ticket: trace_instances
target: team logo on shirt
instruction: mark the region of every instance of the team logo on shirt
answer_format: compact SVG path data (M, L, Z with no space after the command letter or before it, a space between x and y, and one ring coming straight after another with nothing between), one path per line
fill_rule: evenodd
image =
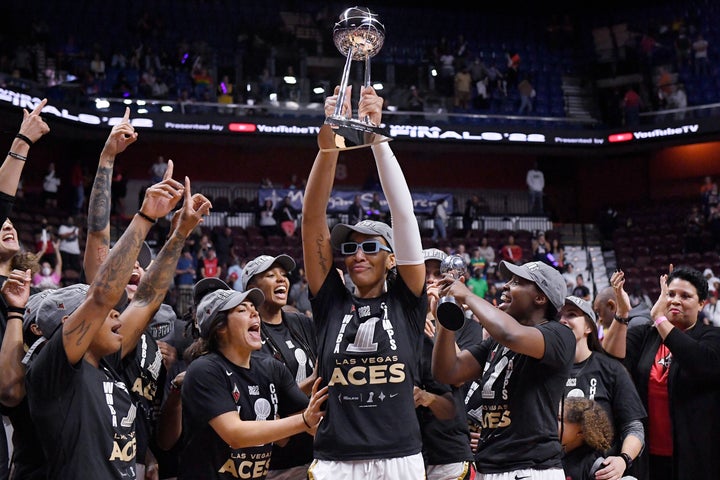
M236 403L239 401L240 397L240 392L236 384L233 384L233 388L232 395L233 398Z

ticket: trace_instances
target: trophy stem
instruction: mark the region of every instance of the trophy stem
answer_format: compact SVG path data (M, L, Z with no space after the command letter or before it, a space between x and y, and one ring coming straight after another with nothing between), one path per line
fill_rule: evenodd
M370 58L368 55L365 60L364 83L365 87L371 86L371 65ZM371 123L370 119L368 115L366 115L363 120L369 124Z
M351 67L352 60L354 52L351 46L348 51L345 64L342 75L338 99L335 109L334 114L335 117L342 117L342 109L345 102L346 92L346 88L348 85L349 76Z

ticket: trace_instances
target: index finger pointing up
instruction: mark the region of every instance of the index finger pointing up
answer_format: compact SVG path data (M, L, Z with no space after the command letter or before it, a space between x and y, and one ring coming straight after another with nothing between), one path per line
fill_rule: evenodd
M122 122L125 123L129 123L130 111L129 107L126 107Z
M31 115L39 115L42 110L47 103L47 98L45 98L39 103L31 113Z
M172 178L174 167L174 163L172 160L168 160L168 165L166 169L165 176L164 174L163 180L168 180L166 179Z

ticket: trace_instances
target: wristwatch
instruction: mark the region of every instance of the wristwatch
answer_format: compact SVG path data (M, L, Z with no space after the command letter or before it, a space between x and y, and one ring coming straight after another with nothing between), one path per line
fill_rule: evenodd
M626 453L622 452L618 455L625 461L626 465L625 471L629 470L632 466L633 462L633 459Z

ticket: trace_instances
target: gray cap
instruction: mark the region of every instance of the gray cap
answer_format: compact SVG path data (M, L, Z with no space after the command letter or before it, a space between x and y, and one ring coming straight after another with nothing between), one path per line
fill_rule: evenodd
M246 298L252 302L257 309L264 301L264 295L260 289L254 288L244 292L239 292L234 290L224 289L212 291L204 296L197 307L196 318L202 338L208 338L216 323L219 313L225 311L233 309L243 302Z
M23 322L23 330L25 331L33 324L37 322L37 314L44 299L53 293L57 289L47 289L34 294L29 297L26 304Z
M155 314L147 328L149 333L155 340L166 341L171 338L174 332L175 322L177 316L173 308L169 305L165 304L161 304L159 309Z
M248 283L249 283L253 276L268 270L276 263L278 264L288 272L292 271L297 266L293 258L285 254L281 254L273 258L271 255L261 255L248 262L243 268L241 279L241 288L246 291Z
M37 310L35 321L44 337L50 338L60 325L65 317L70 315L83 303L86 298L89 287L87 284L74 284L72 285L51 291L48 295L43 298Z
M590 303L590 302L576 296L568 296L565 300L566 305L576 306L595 323L596 321L596 315Z
M535 283L541 291L545 294L557 311L564 305L567 292L567 284L565 280L558 270L542 262L529 262L519 266L503 260L499 265L500 272L503 277L508 278L514 275Z
M436 260L441 262L447 258L447 254L441 250L434 248L429 248L422 251L425 262L432 260Z
M225 282L218 278L208 277L209 278L204 278L195 283L193 287L193 297L194 305L197 306L205 295L216 290L231 290L231 287Z
M363 220L354 225L342 224L335 225L331 234L331 244L336 249L340 249L340 245L347 241L352 232L356 232L367 235L383 237L390 248L394 251L393 235L392 228L384 222L369 220Z

